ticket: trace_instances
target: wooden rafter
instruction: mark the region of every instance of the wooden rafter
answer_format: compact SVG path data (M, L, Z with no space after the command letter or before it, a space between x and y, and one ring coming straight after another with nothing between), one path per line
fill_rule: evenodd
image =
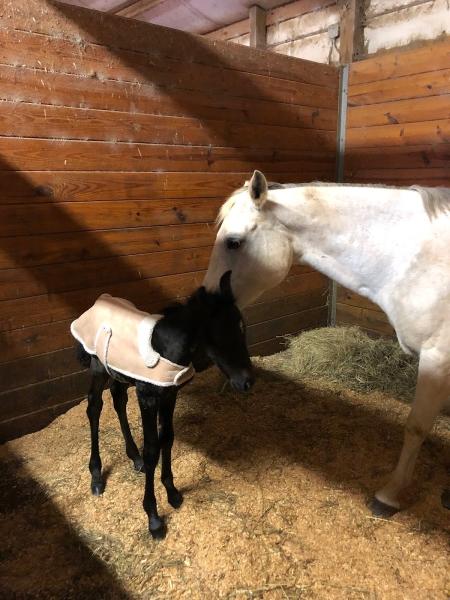
M139 16L140 15L147 10L161 3L164 0L129 0L124 2L120 5L111 10L110 12L120 16L130 17L130 18Z
M364 52L364 30L365 2L362 0L338 0L338 4L340 11L340 60L341 64L346 64L361 59Z
M250 46L257 48L266 48L266 11L258 5L252 5L249 10L250 36Z

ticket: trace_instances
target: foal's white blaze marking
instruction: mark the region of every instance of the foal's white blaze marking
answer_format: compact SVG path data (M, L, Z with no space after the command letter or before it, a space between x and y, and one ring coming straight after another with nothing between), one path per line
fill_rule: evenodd
M280 283L287 274L292 263L306 263L348 288L369 298L383 308L395 329L400 343L405 351L419 353L419 373L415 398L407 422L404 442L399 461L387 485L377 492L376 497L387 505L399 508L399 492L410 483L416 458L423 440L432 427L436 416L450 395L450 189L426 190L328 184L312 184L280 189L269 189L263 175L256 171L250 183L234 193L224 205L219 216L220 225L205 282L206 288L215 289L223 272L232 269L232 287L238 303L242 307L248 305L266 290ZM229 248L229 239L240 241L239 247Z

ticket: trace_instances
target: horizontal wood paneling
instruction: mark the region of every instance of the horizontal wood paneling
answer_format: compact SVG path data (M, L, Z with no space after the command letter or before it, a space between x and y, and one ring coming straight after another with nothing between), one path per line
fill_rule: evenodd
M103 286L129 280L130 269L135 273L137 279L147 279L172 274L202 270L207 269L211 248L207 246L198 248L194 247L177 250L138 254L126 257L122 264L118 262L116 256L108 258L87 260L70 263L64 262L45 266L10 269L0 271L0 300L21 299L44 294L56 294L69 291Z
M82 396L77 398L50 406L52 407L35 410L30 413L22 414L11 419L0 421L0 444L12 439L37 431L45 427L58 416L64 413L77 404L82 400ZM61 385L59 397L67 397L67 390Z
M348 118L346 136L345 181L357 183L382 183L388 185L408 186L414 184L450 187L450 45L449 40L431 43L418 48L393 51L352 64L350 76ZM393 329L381 309L366 299L344 289L338 289L337 323L358 324L370 333L393 335Z
M338 75L334 67L326 66L322 69L316 69L316 65L302 62L286 61L282 57L254 49L248 49L244 52L225 43L216 42L180 31L176 32L150 24L102 13L101 19L89 10L49 1L43 6L39 0L16 0L13 5L5 5L0 8L0 14L5 24L14 18L14 26L21 31L29 31L51 36L58 32L58 37L67 40L76 40L79 52L92 43L111 48L116 56L121 49L133 52L133 60L140 58L134 55L156 54L163 57L184 61L190 64L210 65L222 68L271 76L284 77L294 81L313 81L323 85L337 87Z
M236 148L273 148L275 144L282 150L297 150L331 148L333 143L333 128L329 131L321 130L318 125L302 128L285 127L259 124L231 123L226 121L210 120L201 121L197 119L156 115L134 115L132 120L120 120L115 112L72 108L31 105L4 101L0 103L0 122L5 136L29 136L32 130L33 137L59 139L63 136L68 140L104 140L106 131L114 132L111 136L115 144L119 142L151 144L172 144L178 146L230 146Z
M399 78L422 73L427 73L433 70L449 69L450 53L450 42L447 38L443 40L424 44L419 47L389 51L364 60L352 65L349 82L351 86L372 82L378 82L382 80Z
M79 231L87 231L101 229L114 229L160 225L172 225L180 223L197 223L213 221L222 202L222 198L211 199L163 200L141 201L83 202L55 203L31 205L24 204L0 207L0 236L27 235ZM93 239L86 237L85 242L95 243Z
M126 297L147 311L157 311L173 299L185 299L203 280L216 230L213 223L220 205L232 191L242 185L256 167L264 171L271 181L290 182L334 178L338 70L244 47L234 47L181 32L51 2L17 0L14 4L0 4L0 231L0 329L2 337L0 360L0 433L10 430L14 435L44 423L86 394L86 382L74 358L69 323L103 292ZM248 312L250 342L257 348L284 333L323 322L327 293L327 279L305 267L295 267L280 287L266 293Z
M394 124L357 128L352 128L347 130L347 147L350 152L353 148L378 147L387 148L391 146L401 146L442 143L446 144L450 143L450 119L442 119L416 123Z
M447 119L449 114L450 98L450 94L444 94L439 96L433 96L396 101L394 104L388 102L371 105L364 105L352 108L348 115L347 125L350 130L354 128L363 127L368 128L375 125L387 125L409 123L422 123L439 119Z
M5 100L39 104L121 112L127 114L132 106L133 115L145 114L162 115L240 122L299 127L318 126L326 129L336 121L336 111L332 108L328 109L282 102L280 106L272 100L263 97L250 99L222 94L215 95L206 90L200 91L170 89L170 95L163 89L148 85L142 85L116 81L107 81L90 78L88 87L85 78L62 73L46 72L45 77L38 80L34 69L0 64L0 99Z
M342 286L339 286L337 292L337 299L338 303L343 304L369 309L373 311L377 311L382 312L382 309L377 305L372 302L368 299L353 292Z
M367 309L346 304L337 303L336 318L338 324L346 324L357 325L364 329L384 335L388 336L392 336L395 332L382 311Z
M247 327L247 334L248 342L250 346L272 339L277 336L281 336L307 328L316 326L320 323L325 323L327 316L327 306L320 306L300 312L286 315Z
M2 176L11 186L4 186L8 193L14 195L14 188L28 188L28 195L37 195L29 184L29 176L34 180L40 176L29 171L46 171L39 177L49 181L48 171L55 173L53 179L56 186L59 179L58 171L83 171L83 178L90 178L85 174L95 163L96 169L91 175L98 180L100 176L106 186L104 171L123 171L122 179L129 180L125 172L181 172L205 174L224 173L240 173L241 183L251 174L250 163L265 171L269 177L277 176L287 180L298 176L299 169L307 174L321 174L325 177L330 173L332 152L328 150L309 151L301 150L294 152L272 149L267 150L205 147L131 144L106 142L83 141L68 141L64 143L64 154L60 153L61 143L53 140L17 139L7 138L2 141L6 151L0 164L0 171L21 171L27 174L27 179L21 183L12 181L18 177ZM44 196L47 189L51 195L53 186L47 184L44 190L39 190ZM125 197L121 187L115 194L122 193L121 198ZM74 174L73 178L79 181L81 176ZM81 191L76 188L73 194Z
M72 343L70 347L40 355L20 359L6 363L0 364L0 379L2 383L2 393L12 390L54 379L81 370L76 358L75 345Z
M432 96L450 93L450 69L446 68L438 71L433 71L392 79L388 79L366 83L350 85L349 90L349 107L370 104L383 103L390 101L402 100L417 97Z
M92 231L90 235L95 236L96 244L86 244L86 232L62 233L44 235L6 237L2 239L2 247L0 251L0 269L15 269L17 264L22 266L18 268L32 268L40 265L67 264L74 262L121 256L127 257L146 253L198 247L211 246L214 242L216 231L215 227L209 223L196 223L190 224L155 226Z
M0 61L4 64L19 64L43 72L47 70L87 78L135 83L179 90L202 91L206 89L213 94L224 94L251 99L259 99L262 95L272 101L334 109L332 88L319 83L310 76L308 83L276 77L275 72L269 76L247 72L243 75L240 71L197 63L194 69L186 69L185 59L174 59L153 53L151 62L147 60L147 55L143 53L129 53L123 50L108 50L101 46L87 44L81 48L79 44L53 37L46 37L46 53L42 53L42 36L27 32L5 31L0 28ZM139 79L135 76L139 69Z
M2 409L2 419L7 420L15 417L19 414L26 414L35 410L37 406L39 409L48 408L61 403L61 398L64 401L73 400L83 397L86 393L89 381L89 372L78 369L78 371L50 380L45 380L35 384L6 392L0 394L0 401Z
M169 299L181 299L186 297L202 282L204 271L200 272L166 276L152 280L134 281L119 285L112 285L55 295L48 295L2 303L5 310L2 322L9 323L10 328L2 333L3 345L0 364L69 347L73 342L69 332L70 322L104 291L119 296L125 296L141 307L149 311L159 311ZM261 297L262 302L286 296L305 293L310 289L323 289L326 284L326 278L318 273L304 273L289 276L275 289L268 292Z

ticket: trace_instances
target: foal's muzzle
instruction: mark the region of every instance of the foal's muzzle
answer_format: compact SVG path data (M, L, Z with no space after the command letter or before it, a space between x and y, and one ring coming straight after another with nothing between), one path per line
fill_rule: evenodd
M230 378L230 382L231 386L235 391L242 392L246 392L250 390L254 383L255 379L253 374L251 370L243 370L238 373L233 374Z

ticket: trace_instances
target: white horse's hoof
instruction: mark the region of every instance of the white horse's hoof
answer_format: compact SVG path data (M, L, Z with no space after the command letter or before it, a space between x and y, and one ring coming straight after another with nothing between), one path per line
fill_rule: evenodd
M450 488L446 489L444 489L441 496L441 503L443 507L450 510Z
M369 504L369 507L373 515L378 518L386 518L384 519L390 518L400 510L399 508L389 505L381 501L378 498L374 497Z

